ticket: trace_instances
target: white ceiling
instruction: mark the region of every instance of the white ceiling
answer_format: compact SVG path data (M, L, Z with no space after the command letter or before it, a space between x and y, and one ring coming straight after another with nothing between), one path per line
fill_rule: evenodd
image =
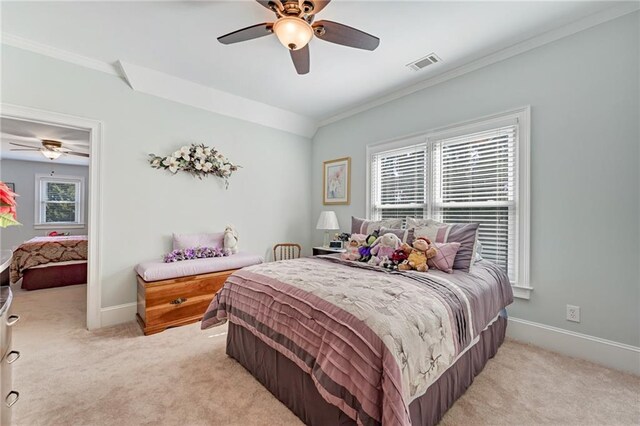
M89 132L82 130L55 126L47 124L4 118L0 118L0 158L61 164L84 165L89 166L89 158L67 155L63 155L54 160L47 159L38 151L11 151L15 149L24 149L19 146L11 145L15 143L41 148L41 139L49 139L62 142L64 147L78 152L89 153Z
M334 0L316 18L334 20L381 37L380 47L374 52L352 49L314 39L311 43L311 73L304 76L297 75L287 52L273 35L227 47L217 42L217 36L257 23L274 21L274 15L254 0L221 2L213 1L98 2L90 1L48 2L1 2L3 32L110 63L121 60L320 120L384 95L453 69L510 46L621 4L608 1L514 1L498 2L470 1L356 1ZM419 72L410 71L405 65L434 51L444 61Z

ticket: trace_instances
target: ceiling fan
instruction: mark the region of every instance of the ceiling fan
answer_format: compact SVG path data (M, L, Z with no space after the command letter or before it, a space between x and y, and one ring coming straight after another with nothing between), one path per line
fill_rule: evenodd
M290 50L290 54L298 74L308 74L310 67L309 42L314 35L322 40L350 47L373 51L378 47L380 40L376 37L354 28L336 22L325 20L314 22L315 15L322 10L329 4L331 0L256 0L263 6L273 11L277 16L277 21L258 24L229 33L218 38L219 43L230 44L246 41L275 33L281 43Z
M45 139L41 141L41 147L10 142L11 145L22 147L24 147L19 149L11 149L11 151L40 151L47 159L54 160L58 158L62 155L69 155L85 157L89 157L89 154L70 150L63 147L63 143L59 141Z

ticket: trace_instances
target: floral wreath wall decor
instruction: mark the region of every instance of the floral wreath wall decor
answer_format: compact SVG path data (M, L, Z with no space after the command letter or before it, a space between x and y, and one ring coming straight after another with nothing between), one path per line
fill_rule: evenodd
M179 171L184 171L200 179L207 177L212 175L224 179L226 189L229 185L228 178L242 166L235 165L214 148L205 146L204 144L191 144L182 147L169 156L161 157L154 154L149 154L149 162L152 168L168 170L175 175Z

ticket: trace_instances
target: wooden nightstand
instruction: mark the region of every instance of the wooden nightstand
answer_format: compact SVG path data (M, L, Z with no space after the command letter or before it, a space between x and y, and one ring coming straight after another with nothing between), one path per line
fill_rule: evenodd
M341 249L325 247L313 247L313 256L322 255L326 255L340 253L347 251L345 249Z

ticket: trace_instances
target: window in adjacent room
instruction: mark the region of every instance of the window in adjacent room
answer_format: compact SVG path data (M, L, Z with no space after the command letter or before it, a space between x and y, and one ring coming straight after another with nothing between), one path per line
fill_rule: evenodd
M529 108L451 127L403 140L369 147L369 216L373 219L411 216L421 218L429 217L447 223L480 223L479 239L482 244L482 257L498 264L506 271L515 286L528 289L528 244L529 234L528 211L528 194Z
M83 226L83 213L84 177L62 176L52 177L48 175L36 175L36 225L48 227L67 226Z

